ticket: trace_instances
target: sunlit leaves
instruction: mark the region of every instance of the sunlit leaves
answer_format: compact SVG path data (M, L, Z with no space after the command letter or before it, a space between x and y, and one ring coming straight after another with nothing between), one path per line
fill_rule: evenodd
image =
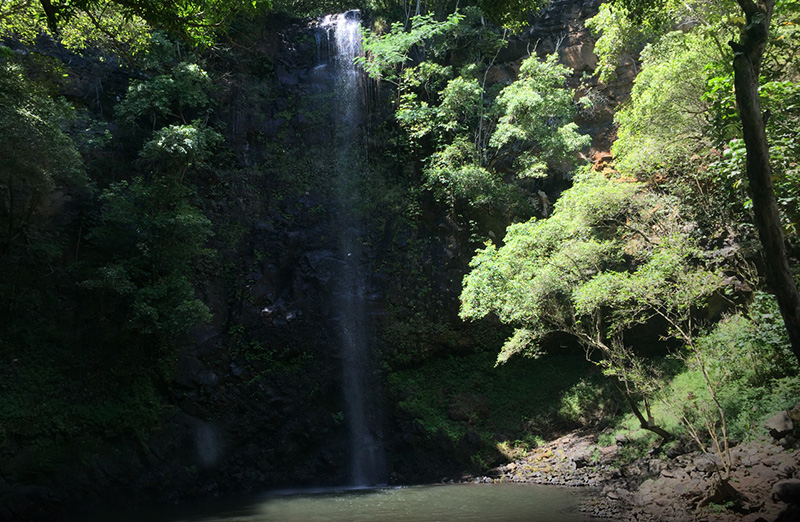
M495 174L482 167L479 161L478 154L473 144L458 136L453 142L446 145L429 158L425 169L426 185L441 197L453 204L456 199L464 199L469 201L474 205L487 205L491 203L493 197L502 193L502 180Z
M520 146L526 151L517 158L520 177L540 177L546 175L547 169L557 167L560 161L570 163L571 154L589 144L591 137L577 133L577 126L571 121L575 111L572 91L563 86L571 70L557 63L557 57L554 53L541 62L535 55L522 62L519 79L503 89L496 100L502 114L489 144L498 149L511 145Z
M574 186L562 195L551 218L509 226L501 248L489 244L474 257L469 274L464 279L461 318L474 319L495 313L502 321L524 329L504 347L499 360L526 349L523 340L535 343L548 332L570 333L590 347L609 346L632 326L656 314L683 314L720 286L720 277L702 267L701 256L692 239L684 232L674 201L648 192L642 184L608 180L599 175L586 173L576 177Z
M127 57L147 51L151 29L162 29L196 45L210 45L238 14L253 14L259 10L271 7L270 0L197 0L174 2L161 2L150 0L80 0L39 2L34 0L4 0L0 5L0 34L19 37L31 43L41 33L50 34L72 49L81 49L90 46L97 46Z
M703 98L710 72L710 64L718 63L721 57L713 42L701 34L676 31L662 38L658 43L647 47L642 53L642 69L637 77L630 100L617 114L615 118L619 126L618 137L613 149L619 170L633 174L648 173L663 167L677 164L695 152L707 126L706 113L708 107Z
M222 137L213 130L203 125L198 121L190 125L171 125L163 128L155 133L153 139L145 144L140 155L150 166L163 172L172 170L180 172L201 167L213 152L215 146L222 141Z
M132 82L124 99L115 108L116 115L129 123L145 121L152 125L167 117L177 118L185 122L190 113L196 115L198 110L206 107L211 103L208 94L211 84L207 73L196 64L182 62L173 67L170 74L159 75L147 80Z
M464 19L462 14L455 12L441 22L435 20L432 14L416 16L411 19L411 28L407 30L402 22L393 23L389 32L385 34L375 34L368 31L364 31L363 42L364 56L356 59L372 78L397 82L403 64L407 61L410 51L416 46L422 45L425 41L450 31Z

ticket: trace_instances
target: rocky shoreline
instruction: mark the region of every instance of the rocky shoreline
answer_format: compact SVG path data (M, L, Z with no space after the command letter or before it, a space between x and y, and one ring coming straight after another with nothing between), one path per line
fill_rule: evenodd
M645 457L629 462L622 460L621 452L627 441L621 440L610 446L599 446L597 432L578 431L565 435L529 452L524 457L494 469L484 476L468 478L474 483L524 483L593 488L580 507L588 517L623 521L706 522L740 521L745 522L779 522L800 521L800 450L796 441L790 436L764 436L730 448L732 466L729 483L734 489L721 492L717 478L721 463L712 451L702 452L688 444L679 445L665 452L653 450ZM731 491L739 498L731 502Z

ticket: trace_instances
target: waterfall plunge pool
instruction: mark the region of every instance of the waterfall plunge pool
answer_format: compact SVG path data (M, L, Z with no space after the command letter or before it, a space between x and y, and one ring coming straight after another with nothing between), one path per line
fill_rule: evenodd
M522 484L455 484L405 487L401 488L293 490L235 499L217 499L188 506L180 506L127 514L116 513L109 518L91 518L95 522L254 522L466 522L585 522L590 518L578 510L580 500L588 494L587 490Z

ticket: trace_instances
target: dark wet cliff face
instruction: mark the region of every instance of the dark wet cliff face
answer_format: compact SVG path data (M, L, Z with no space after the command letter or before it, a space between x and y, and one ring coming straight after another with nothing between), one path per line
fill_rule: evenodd
M257 462L270 473L259 472L257 483L341 483L347 480L347 407L342 390L341 356L338 347L342 305L326 297L336 293L351 249L341 246L342 227L356 227L348 232L356 244L364 311L364 336L376 360L370 377L385 402L382 414L373 410L371 435L385 441L394 481L420 481L458 472L481 441L470 435L456 444L425 430L395 406L401 399L386 382L394 369L424 365L427 360L471 351L476 333L457 319L461 282L474 247L467 232L446 218L446 212L429 197L418 198L419 218L408 219L408 190L418 173L408 172L410 162L389 144L398 137L390 116L391 91L361 78L367 111L350 141L359 171L349 180L359 197L348 202L347 213L357 217L357 225L342 219L341 192L350 190L335 183L352 166L342 165L342 128L337 122L336 71L331 65L331 47L317 21L266 27L221 65L228 68L219 117L227 123L241 175L250 176L240 208L227 209L245 229L235 256L237 269L225 300L214 308L218 326L200 347L188 347L186 355L229 376L235 367L244 374L232 377L225 391L231 404L246 395L248 432L237 433L226 451L231 456L245 446L251 451L233 464L234 470L244 462ZM490 82L514 78L523 58L534 48L541 54L558 50L562 62L575 70L572 81L576 87L582 74L591 74L595 65L594 40L582 21L598 12L599 2L568 0L553 3L536 18L530 30L510 41L490 73ZM590 155L607 150L613 135L612 110L629 90L622 74L618 86L589 85L596 102L592 112L580 114L582 130L596 137ZM242 419L216 407L218 425L237 426ZM271 353L262 364L252 352L254 342ZM250 348L236 358L240 337ZM464 407L482 409L479 396ZM309 380L300 386L292 380L298 374ZM213 392L207 400L213 409L219 392ZM225 294L217 280L215 295ZM194 401L198 390L186 391Z

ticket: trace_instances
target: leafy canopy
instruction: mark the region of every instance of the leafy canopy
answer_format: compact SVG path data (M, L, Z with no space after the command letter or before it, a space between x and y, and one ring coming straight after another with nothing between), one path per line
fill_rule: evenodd
M124 55L129 55L146 50L152 29L160 29L176 35L193 44L208 45L214 42L219 32L225 30L234 18L241 13L249 14L271 7L271 0L185 0L170 2L147 0L8 0L0 3L0 35L15 36L31 42L41 33L51 34L70 48L81 49L91 45L112 49Z
M510 226L501 248L490 243L473 258L470 273L465 277L461 300L461 318L476 319L495 313L502 322L517 326L517 331L502 349L497 361L503 362L516 353L536 354L541 341L550 333L563 332L574 336L588 348L601 350L607 359L612 357L626 331L655 315L682 315L720 285L718 276L703 267L700 254L691 237L684 232L675 200L648 192L642 184L606 179L599 174L585 173L576 176L575 185L561 196L551 217Z
M542 61L535 57L529 57L522 63L518 80L502 90L496 99L501 115L489 144L497 149L523 145L525 152L517 157L517 175L522 178L529 177L542 177L551 169L569 170L573 163L573 153L590 144L590 136L577 133L577 125L572 120L575 112L574 93L563 86L571 70L557 62L557 54L551 54Z
M24 232L34 208L58 185L85 185L86 181L81 159L75 143L62 129L74 118L73 109L62 97L54 96L41 84L29 79L24 68L7 48L0 47L0 134L5 142L0 151L0 187L3 187L0 203L0 239L0 251L4 250Z
M356 59L363 67L370 77L397 83L399 74L403 67L409 59L409 54L414 47L421 46L426 41L453 30L465 17L456 11L450 15L443 22L436 21L433 14L421 15L411 18L410 28L406 29L405 25L401 22L396 22L392 24L389 32L384 34L375 34L365 28L363 36L363 47L365 55Z
M442 50L458 48L460 39L467 39L473 45L487 45L490 54L496 54L506 42L471 29L475 12L467 10L467 16L453 16L443 23L424 18L424 25L418 25L414 17L411 31L404 31L399 24L391 32L381 36L369 35L365 47L368 51L362 62L373 77L390 78L398 85L399 97L395 116L417 152L429 150L423 166L425 185L453 209L460 201L476 207L512 208L515 204L514 186L503 180L510 168L518 178L543 177L553 172L564 173L574 166L575 152L588 144L590 137L577 133L577 126L571 121L575 111L574 92L564 87L571 70L558 64L556 55L541 59L532 55L522 63L519 78L506 87L486 85L487 70L491 65L484 54L477 62L463 65L437 62L437 58L448 55ZM423 50L432 58L409 67L411 49ZM417 35L415 27L427 28ZM430 39L431 34L442 40Z
M711 38L702 33L675 31L664 36L656 43L646 46L641 55L642 67L636 79L630 99L614 118L619 127L618 138L612 148L618 169L627 174L648 174L662 168L677 165L700 149L703 143L708 144L705 132L708 127L708 105L703 96L707 86L707 80L715 70L720 71L725 69L720 63L722 58Z

